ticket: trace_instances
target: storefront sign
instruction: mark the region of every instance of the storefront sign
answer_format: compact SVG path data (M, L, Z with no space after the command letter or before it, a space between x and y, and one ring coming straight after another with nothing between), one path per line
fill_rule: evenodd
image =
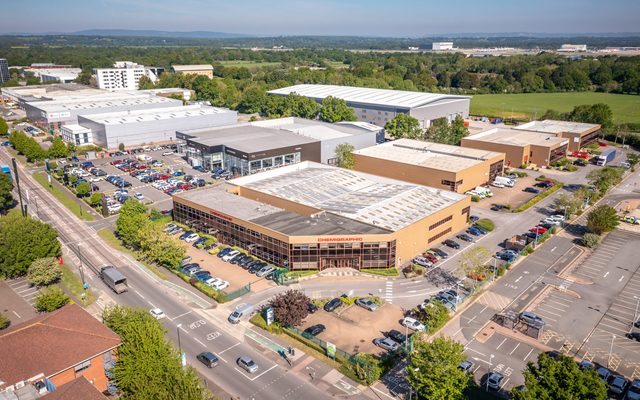
M362 242L364 238L360 237L351 238L345 237L339 237L335 238L317 238L318 242Z
M220 218L231 222L234 220L230 217L223 214L221 214L213 210L208 211L213 215Z

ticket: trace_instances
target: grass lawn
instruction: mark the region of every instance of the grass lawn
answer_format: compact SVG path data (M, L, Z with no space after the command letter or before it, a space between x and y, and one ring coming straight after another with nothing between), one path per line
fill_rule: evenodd
M82 293L86 293L86 297L85 304L88 305L92 304L95 300L95 296L91 289L84 291L83 284L79 277L70 270L70 265L65 264L60 266L62 271L61 284L70 290L76 297L76 298L81 299Z
M226 60L224 61L215 61L216 64L220 64L226 67L239 67L237 68L244 67L250 69L257 69L263 67L267 67L278 66L282 64L279 62L258 62L247 60Z
M117 238L112 230L108 228L103 228L97 231L98 236L104 240L108 245L115 249L125 253L129 254L144 265L148 269L161 279L166 280L167 278L165 274L157 267L153 265L143 262L138 259L138 254L122 245L122 242Z
M82 220L89 221L93 221L94 217L86 211L82 211L82 208L76 203L71 194L53 185L49 187L46 173L39 172L33 174L34 179L44 188L48 191L53 194L54 197L70 211Z
M382 268L380 269L361 269L361 272L365 273L378 275L383 276L399 276L399 273L397 268Z
M612 108L615 123L640 123L640 115L637 111L640 107L640 96L590 92L573 92L569 93L538 93L516 94L495 94L473 95L471 102L471 114L512 118L534 118L539 117L549 109L564 112L571 111L575 105L602 103L607 104Z

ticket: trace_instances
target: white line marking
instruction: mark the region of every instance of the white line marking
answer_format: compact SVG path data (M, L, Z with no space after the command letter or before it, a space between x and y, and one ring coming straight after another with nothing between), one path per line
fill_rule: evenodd
M134 290L135 293L143 299L146 300L146 299L138 290Z
M523 361L526 361L533 351L534 349L532 348L523 359Z
M169 319L173 321L183 316L190 314L193 311L188 311L184 313L177 316L172 319Z
M623 280L625 276L624 275L620 277L618 281L621 282L623 281L621 280Z
M603 278L606 278L609 274L611 272L607 271L603 276Z
M486 354L480 352L471 348L467 348L467 350L470 350L482 356L485 356L486 358Z
M12 310L12 311L18 318L22 319L22 318L16 311Z
M496 351L497 350L506 342L507 338L504 338L502 342L496 347Z
M216 354L222 354L231 349L241 344L239 343L241 342L239 342L235 344Z
M205 347L207 346L198 339L199 338L194 338L195 342L196 341L204 347Z
M509 354L510 355L512 355L515 351L520 345L520 343L517 343L517 344L514 348Z
M522 276L518 277L515 281L515 283L517 283L521 280Z

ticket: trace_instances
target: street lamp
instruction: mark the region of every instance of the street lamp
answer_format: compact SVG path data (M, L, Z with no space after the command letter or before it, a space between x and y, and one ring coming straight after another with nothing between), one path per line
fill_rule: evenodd
M632 325L635 324L638 318L638 308L640 304L640 297L636 296L633 297L637 300L634 316L634 319L632 323Z
M177 331L178 344L180 353L182 353L181 347L180 334L180 329L182 326L182 324L178 324L176 327Z
M492 371L492 361L494 357L494 354L491 354L490 357L489 362L489 366L488 373L486 381L486 391L488 392L489 381L490 375Z
M611 358L612 354L612 352L614 341L616 337L616 335L614 334L612 334L612 338L610 348L608 360L607 364L607 368L609 368Z

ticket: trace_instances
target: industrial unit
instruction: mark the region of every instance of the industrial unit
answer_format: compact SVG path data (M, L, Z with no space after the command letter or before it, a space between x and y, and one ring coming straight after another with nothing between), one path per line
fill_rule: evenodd
M434 119L446 118L450 123L457 116L465 117L469 116L470 96L462 96L381 89L330 85L322 85L302 84L269 91L269 94L284 96L293 93L310 98L320 103L328 96L342 99L354 110L358 120L382 126L398 114L402 113L410 115L419 121L421 127L425 129L429 127Z
M503 172L505 153L421 141L409 139L400 139L364 149L354 151L355 165L355 170L409 182L462 193L493 181L495 177Z
M107 93L106 91L75 83L53 83L55 84L25 86L11 87L6 87L0 88L0 92L5 99L15 102L19 107L24 109L25 103L30 102L45 101L85 97Z
M10 80L9 70L9 66L7 60L3 58L0 58L0 83L2 83L6 82Z
M66 98L55 100L28 102L24 104L27 117L41 128L53 131L59 131L64 124L77 124L79 115L93 114L109 112L125 111L173 106L182 106L182 101L164 97L147 94L111 93L99 93L101 94L78 97Z
M506 166L511 167L517 167L532 164L539 166L547 167L554 162L566 155L569 139L558 137L554 134L549 134L524 130L497 127L466 137L462 139L461 147L477 149L506 153Z
M259 121L209 129L176 132L179 153L186 156L189 163L195 166L203 166L208 169L224 168L236 175L245 175L303 161L311 161L327 163L335 163L336 159L335 151L338 144L347 143L358 149L371 146L383 141L383 129L378 126L360 122L346 122L334 124L291 117L262 121Z
M175 73L179 73L187 75L189 74L205 76L209 78L213 78L213 66L209 64L204 64L200 65L171 65L171 72Z
M160 108L123 111L109 113L89 114L78 116L78 125L90 130L93 143L106 149L117 148L122 143L126 146L135 146L145 144L173 142L176 137L176 131L235 124L237 120L237 112L225 109L199 105L190 106L177 106Z
M539 132L544 133L553 134L559 137L569 139L567 151L578 151L582 148L597 140L602 125L567 121L544 120L542 121L534 121L514 127L514 129Z
M311 162L303 162L228 181L218 186L182 193L174 197L173 215L176 220L215 234L219 241L246 249L253 254L271 263L294 270L336 268L382 268L399 267L430 246L445 239L466 226L470 208L470 196Z

